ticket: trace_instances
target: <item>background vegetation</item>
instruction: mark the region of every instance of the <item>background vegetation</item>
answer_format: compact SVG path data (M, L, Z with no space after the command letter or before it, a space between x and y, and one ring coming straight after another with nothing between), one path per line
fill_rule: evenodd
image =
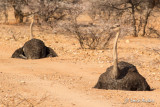
M104 49L113 37L115 33L114 27L120 26L121 30L121 36L126 36L131 35L135 37L140 37L138 36L147 37L159 37L160 31L157 26L156 22L159 16L160 10L160 0L113 0L115 1L107 0L0 0L0 15L5 17L4 23L8 23L8 12L9 8L13 8L15 18L17 23L26 23L25 18L27 18L34 14L36 23L42 28L50 27L53 33L61 33L67 35L74 35L80 43L81 48L98 49ZM78 20L79 16L86 14L91 20L84 22Z

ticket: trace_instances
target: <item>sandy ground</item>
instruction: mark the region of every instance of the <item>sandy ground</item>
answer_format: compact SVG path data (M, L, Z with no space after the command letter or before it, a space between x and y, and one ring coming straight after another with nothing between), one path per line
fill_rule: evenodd
M28 107L32 106L37 107L113 107L156 107L160 107L160 39L150 38L137 38L129 37L121 38L118 43L119 60L127 61L135 65L140 73L144 76L151 87L154 91L132 91L110 90L100 90L92 88L96 83L100 75L105 72L106 68L112 65L112 43L109 45L107 50L84 50L80 49L79 45L75 39L67 36L59 35L52 35L46 32L45 33L39 32L35 30L36 37L44 41L46 45L52 47L57 53L60 57L52 58L47 58L36 60L30 60L14 59L10 58L13 52L18 48L24 44L24 42L28 40L29 30L27 26L16 26L0 25L0 107ZM17 41L13 40L13 34L15 37ZM13 33L10 33L11 28Z

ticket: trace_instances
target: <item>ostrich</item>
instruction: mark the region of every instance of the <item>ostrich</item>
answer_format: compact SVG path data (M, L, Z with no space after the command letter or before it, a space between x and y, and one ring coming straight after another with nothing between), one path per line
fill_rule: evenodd
M118 64L117 49L117 43L120 32L119 31L116 35L116 36L113 49L113 66L108 67L105 73L101 74L97 83L94 87L94 88L103 89L120 90L138 91L149 91L151 90L150 87L143 76L139 74L139 73L134 65L127 62L121 61Z
M42 41L38 39L33 38L33 29L32 31L33 27L34 19L34 14L33 17L32 21L30 25L30 40L25 43L24 46L18 49L12 54L12 58L16 58L29 59L38 59L48 57L56 57L57 55L55 51L54 53L54 50L49 47L46 47L43 41Z

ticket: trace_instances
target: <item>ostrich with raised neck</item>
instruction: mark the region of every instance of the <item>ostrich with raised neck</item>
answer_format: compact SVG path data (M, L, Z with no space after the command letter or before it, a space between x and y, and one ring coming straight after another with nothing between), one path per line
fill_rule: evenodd
M103 89L120 90L140 91L149 91L151 90L150 87L147 82L145 78L141 75L139 73L134 65L127 62L122 61L118 62L117 48L117 44L120 33L120 30L117 31L119 32L117 32L113 48L113 65L107 68L106 72L100 75L99 79L97 83L94 87L94 88Z
M29 59L38 59L48 57L54 57L58 56L55 51L51 48L50 47L46 47L43 41L39 39L35 39L33 33L33 32L34 16L33 14L30 26L30 40L25 43L24 46L18 49L12 54L12 58L16 58Z

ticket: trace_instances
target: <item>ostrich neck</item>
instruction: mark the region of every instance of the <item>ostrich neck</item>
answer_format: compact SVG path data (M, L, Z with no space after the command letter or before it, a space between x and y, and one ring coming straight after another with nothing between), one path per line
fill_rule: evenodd
M30 40L33 39L33 27L34 19L34 15L30 25Z
M117 48L117 43L119 35L119 31L116 35L116 36L113 49L113 72L112 70L113 74L113 77L117 79L119 75L118 65L118 61Z

